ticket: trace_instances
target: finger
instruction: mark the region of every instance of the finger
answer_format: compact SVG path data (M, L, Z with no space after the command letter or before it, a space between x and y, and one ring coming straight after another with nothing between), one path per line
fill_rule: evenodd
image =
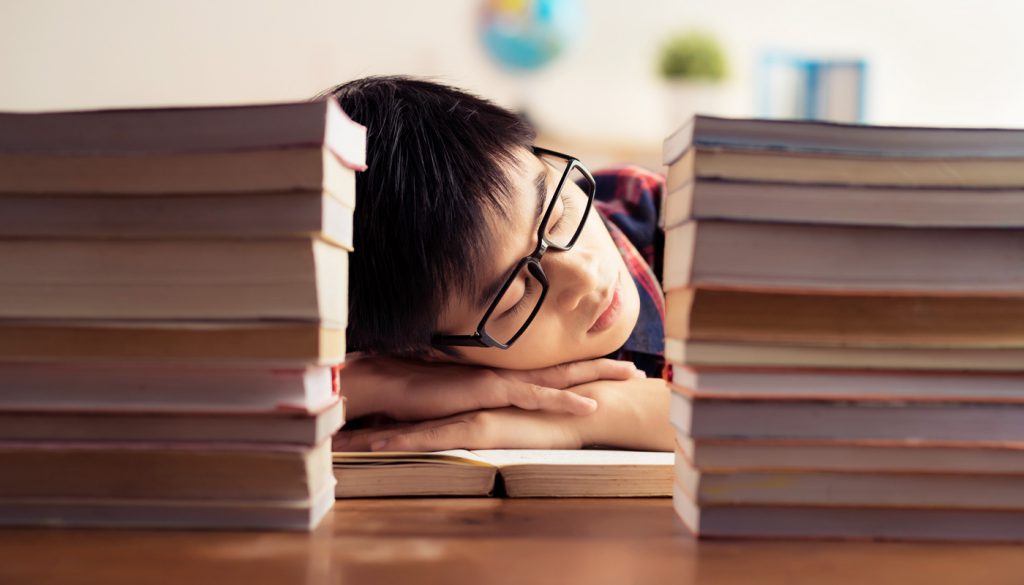
M572 362L534 371L539 378L531 380L535 383L562 389L600 380L627 380L633 377L638 368L631 362L601 358L601 359Z
M423 421L415 423L406 423L392 424L351 431L340 431L335 438L335 446L338 446L338 438L345 435L343 451L368 451L373 443L406 432L426 429L450 423L454 417L447 417L438 419Z
M522 409L581 415L592 414L597 408L597 404L591 399L569 392L528 382L506 378L489 369L481 368L463 376L460 383L406 391L404 398L388 413L395 418L405 420L437 419L461 413L514 406Z
M457 417L449 420L444 424L400 432L386 438L381 438L371 444L370 449L374 451L438 451L461 448L482 448L481 438L473 436L474 432L480 433L470 418Z
M368 429L357 431L341 431L332 439L332 450L336 452L353 452L369 450L369 446L372 441L372 435L381 432Z
M633 362L629 361L602 358L594 360L565 364L567 379L567 387L602 380L627 380L635 377L639 370Z
M572 392L508 379L504 385L504 404L496 404L488 407L493 408L511 405L524 410L553 412L554 413L565 413L582 416L591 414L597 410L598 406L597 401Z
M439 419L459 414L484 409L510 406L506 384L509 380L501 376L493 369L481 367L466 367L461 369L447 368L441 377L428 377L415 385L410 384L403 388L401 395L389 404L386 413L394 419L412 422Z
M381 438L393 435L408 429L414 425L408 424L402 424L400 425L390 425L349 431L341 430L334 438L332 444L332 449L336 451L366 451L373 442Z

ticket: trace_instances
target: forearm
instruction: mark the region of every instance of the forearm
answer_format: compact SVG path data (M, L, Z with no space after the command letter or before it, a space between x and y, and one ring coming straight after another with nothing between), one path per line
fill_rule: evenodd
M674 431L669 421L670 391L663 379L637 379L610 385L598 385L580 388L580 393L597 400L599 406L596 412L577 421L580 436L584 446L600 445L624 449L655 451L672 451L674 447Z
M605 359L589 360L529 371L512 371L439 362L432 362L376 356L352 356L340 373L340 391L347 401L346 407L349 418L356 418L371 414L379 414L398 421L421 421L441 418L465 412L510 407L518 407L528 411L571 414L583 417L594 412L596 405L593 401L564 389L596 381L617 381L630 379L637 371L631 363Z
M629 450L672 451L674 433L668 421L669 390L661 379L633 379L617 381L601 381L575 386L571 390L559 391L565 395L582 395L597 401L597 410L583 416L523 409L515 406L474 409L441 419L408 424L393 425L384 429L342 430L335 443L339 450L365 450L432 451L461 448L470 449L576 449L597 445Z
M388 359L365 356L358 354L350 354L346 358L346 363L339 375L340 394L346 399L346 415L350 420L382 412L380 397L394 396L399 381L395 376L382 375Z

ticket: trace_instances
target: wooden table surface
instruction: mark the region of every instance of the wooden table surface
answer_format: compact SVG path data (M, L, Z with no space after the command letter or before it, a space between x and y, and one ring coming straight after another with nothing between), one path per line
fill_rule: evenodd
M463 583L572 584L795 584L964 584L979 585L1024 584L1024 546L914 543L695 541L672 513L670 499L590 500L404 499L339 501L325 523L313 533L143 531L139 530L0 529L0 584L44 583L49 584L217 585L286 583L291 584Z

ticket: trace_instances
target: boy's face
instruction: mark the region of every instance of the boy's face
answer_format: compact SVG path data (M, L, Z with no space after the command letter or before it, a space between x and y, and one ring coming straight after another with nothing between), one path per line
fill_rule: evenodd
M639 314L639 295L634 281L596 209L592 209L574 246L568 251L548 249L540 262L550 286L547 295L536 316L519 339L509 349L459 347L469 362L486 366L517 369L532 369L603 356L621 347L633 330ZM481 267L479 287L484 288L507 275L520 259L532 253L537 245L537 180L540 175L546 181L548 202L553 195L565 165L551 165L524 149L517 158L518 164L507 169L513 194L509 223L497 218L492 231L490 265ZM477 299L452 298L436 329L440 333L456 335L473 333L491 300L479 307ZM494 314L500 315L527 292L524 277L509 288ZM562 189L572 189L585 201L586 197L575 184L567 182ZM561 206L557 206L548 224L557 221Z

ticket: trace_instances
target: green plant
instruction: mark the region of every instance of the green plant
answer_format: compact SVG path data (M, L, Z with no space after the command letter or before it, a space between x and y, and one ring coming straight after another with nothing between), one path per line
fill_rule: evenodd
M726 76L726 59L723 49L713 36L706 33L694 31L672 37L662 46L658 72L668 80L693 80L720 81Z

